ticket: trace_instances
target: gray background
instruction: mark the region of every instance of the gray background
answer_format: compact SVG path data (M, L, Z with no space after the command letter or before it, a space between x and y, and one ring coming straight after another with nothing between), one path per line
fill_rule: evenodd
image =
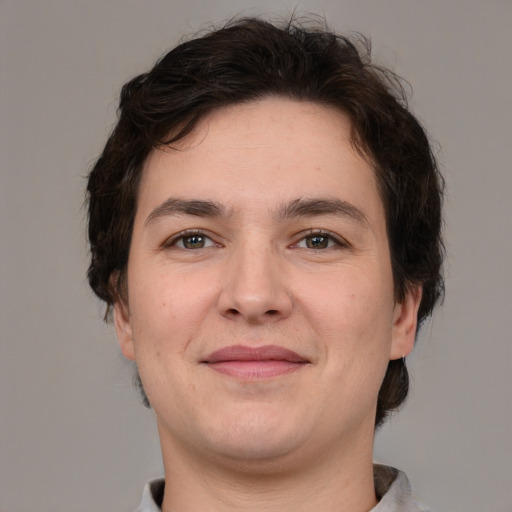
M245 14L305 12L324 14L336 30L358 30L372 37L376 59L406 77L415 89L411 106L440 145L439 157L447 179L447 295L444 307L424 330L410 362L414 380L408 406L377 435L376 459L407 471L417 496L439 512L511 512L512 415L511 408L512 228L511 127L512 115L512 2L508 0L471 1L329 0L306 1L162 0L0 0L1 89L1 222L0 512L134 511L145 481L162 473L158 442L151 413L142 408L131 385L131 367L121 358L111 327L101 323L102 308L87 287L84 275L87 264L83 202L84 178L114 122L118 88L133 75L143 71L184 34L241 12Z

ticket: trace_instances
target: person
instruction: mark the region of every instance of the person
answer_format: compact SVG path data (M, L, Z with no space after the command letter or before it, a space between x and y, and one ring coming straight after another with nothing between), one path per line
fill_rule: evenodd
M106 320L112 315L122 354L135 362L144 399L155 411L166 478L148 483L139 511L311 511L390 512L427 510L413 501L407 476L397 469L372 463L374 431L407 398L408 380L405 358L413 348L417 331L442 296L442 180L426 132L409 110L399 77L371 63L368 41L361 36L351 41L316 23L274 22L245 17L176 46L149 71L131 80L122 88L118 122L88 177L88 230L92 257L87 277L93 290L106 304Z

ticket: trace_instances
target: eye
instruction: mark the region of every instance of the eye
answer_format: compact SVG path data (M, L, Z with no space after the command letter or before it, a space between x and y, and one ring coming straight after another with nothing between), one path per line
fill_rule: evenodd
M201 249L214 246L216 245L211 238L201 232L189 232L177 236L167 245L188 250Z
M295 246L299 248L304 248L316 250L329 249L338 246L345 246L346 244L342 242L332 235L324 232L314 232L302 238Z

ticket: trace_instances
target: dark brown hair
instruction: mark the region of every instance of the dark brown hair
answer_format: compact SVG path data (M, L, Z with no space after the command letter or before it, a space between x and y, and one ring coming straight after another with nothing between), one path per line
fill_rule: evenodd
M429 316L443 292L441 269L443 250L441 235L442 178L439 173L426 133L409 110L401 80L392 73L371 63L369 42L360 35L352 41L316 24L311 28L293 21L281 26L254 18L240 20L179 45L164 56L149 72L133 78L122 89L118 114L119 120L89 176L88 187L89 222L88 227L91 255L88 277L92 289L107 305L106 318L115 300L126 299L123 290L142 167L152 149L163 144L170 144L186 136L208 112L222 107L270 96L278 96L330 106L349 115L352 122L352 139L355 146L373 164L386 213L396 300L400 302L405 296L408 286L419 284L424 288L418 315L418 325ZM408 392L408 373L403 360L390 361L379 395L376 424L381 424L388 413L404 401Z

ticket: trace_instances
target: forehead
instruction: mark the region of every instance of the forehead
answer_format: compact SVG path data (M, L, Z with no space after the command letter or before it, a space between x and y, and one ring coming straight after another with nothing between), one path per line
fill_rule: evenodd
M375 207L380 208L374 170L355 148L351 139L351 123L349 117L336 109L309 102L303 102L281 98L267 98L262 100L231 106L216 110L199 122L191 134L171 147L156 148L149 156L144 167L139 195L139 209L146 210L170 197L205 198L238 208L275 204L301 197L337 197L362 204L369 198L376 200Z

